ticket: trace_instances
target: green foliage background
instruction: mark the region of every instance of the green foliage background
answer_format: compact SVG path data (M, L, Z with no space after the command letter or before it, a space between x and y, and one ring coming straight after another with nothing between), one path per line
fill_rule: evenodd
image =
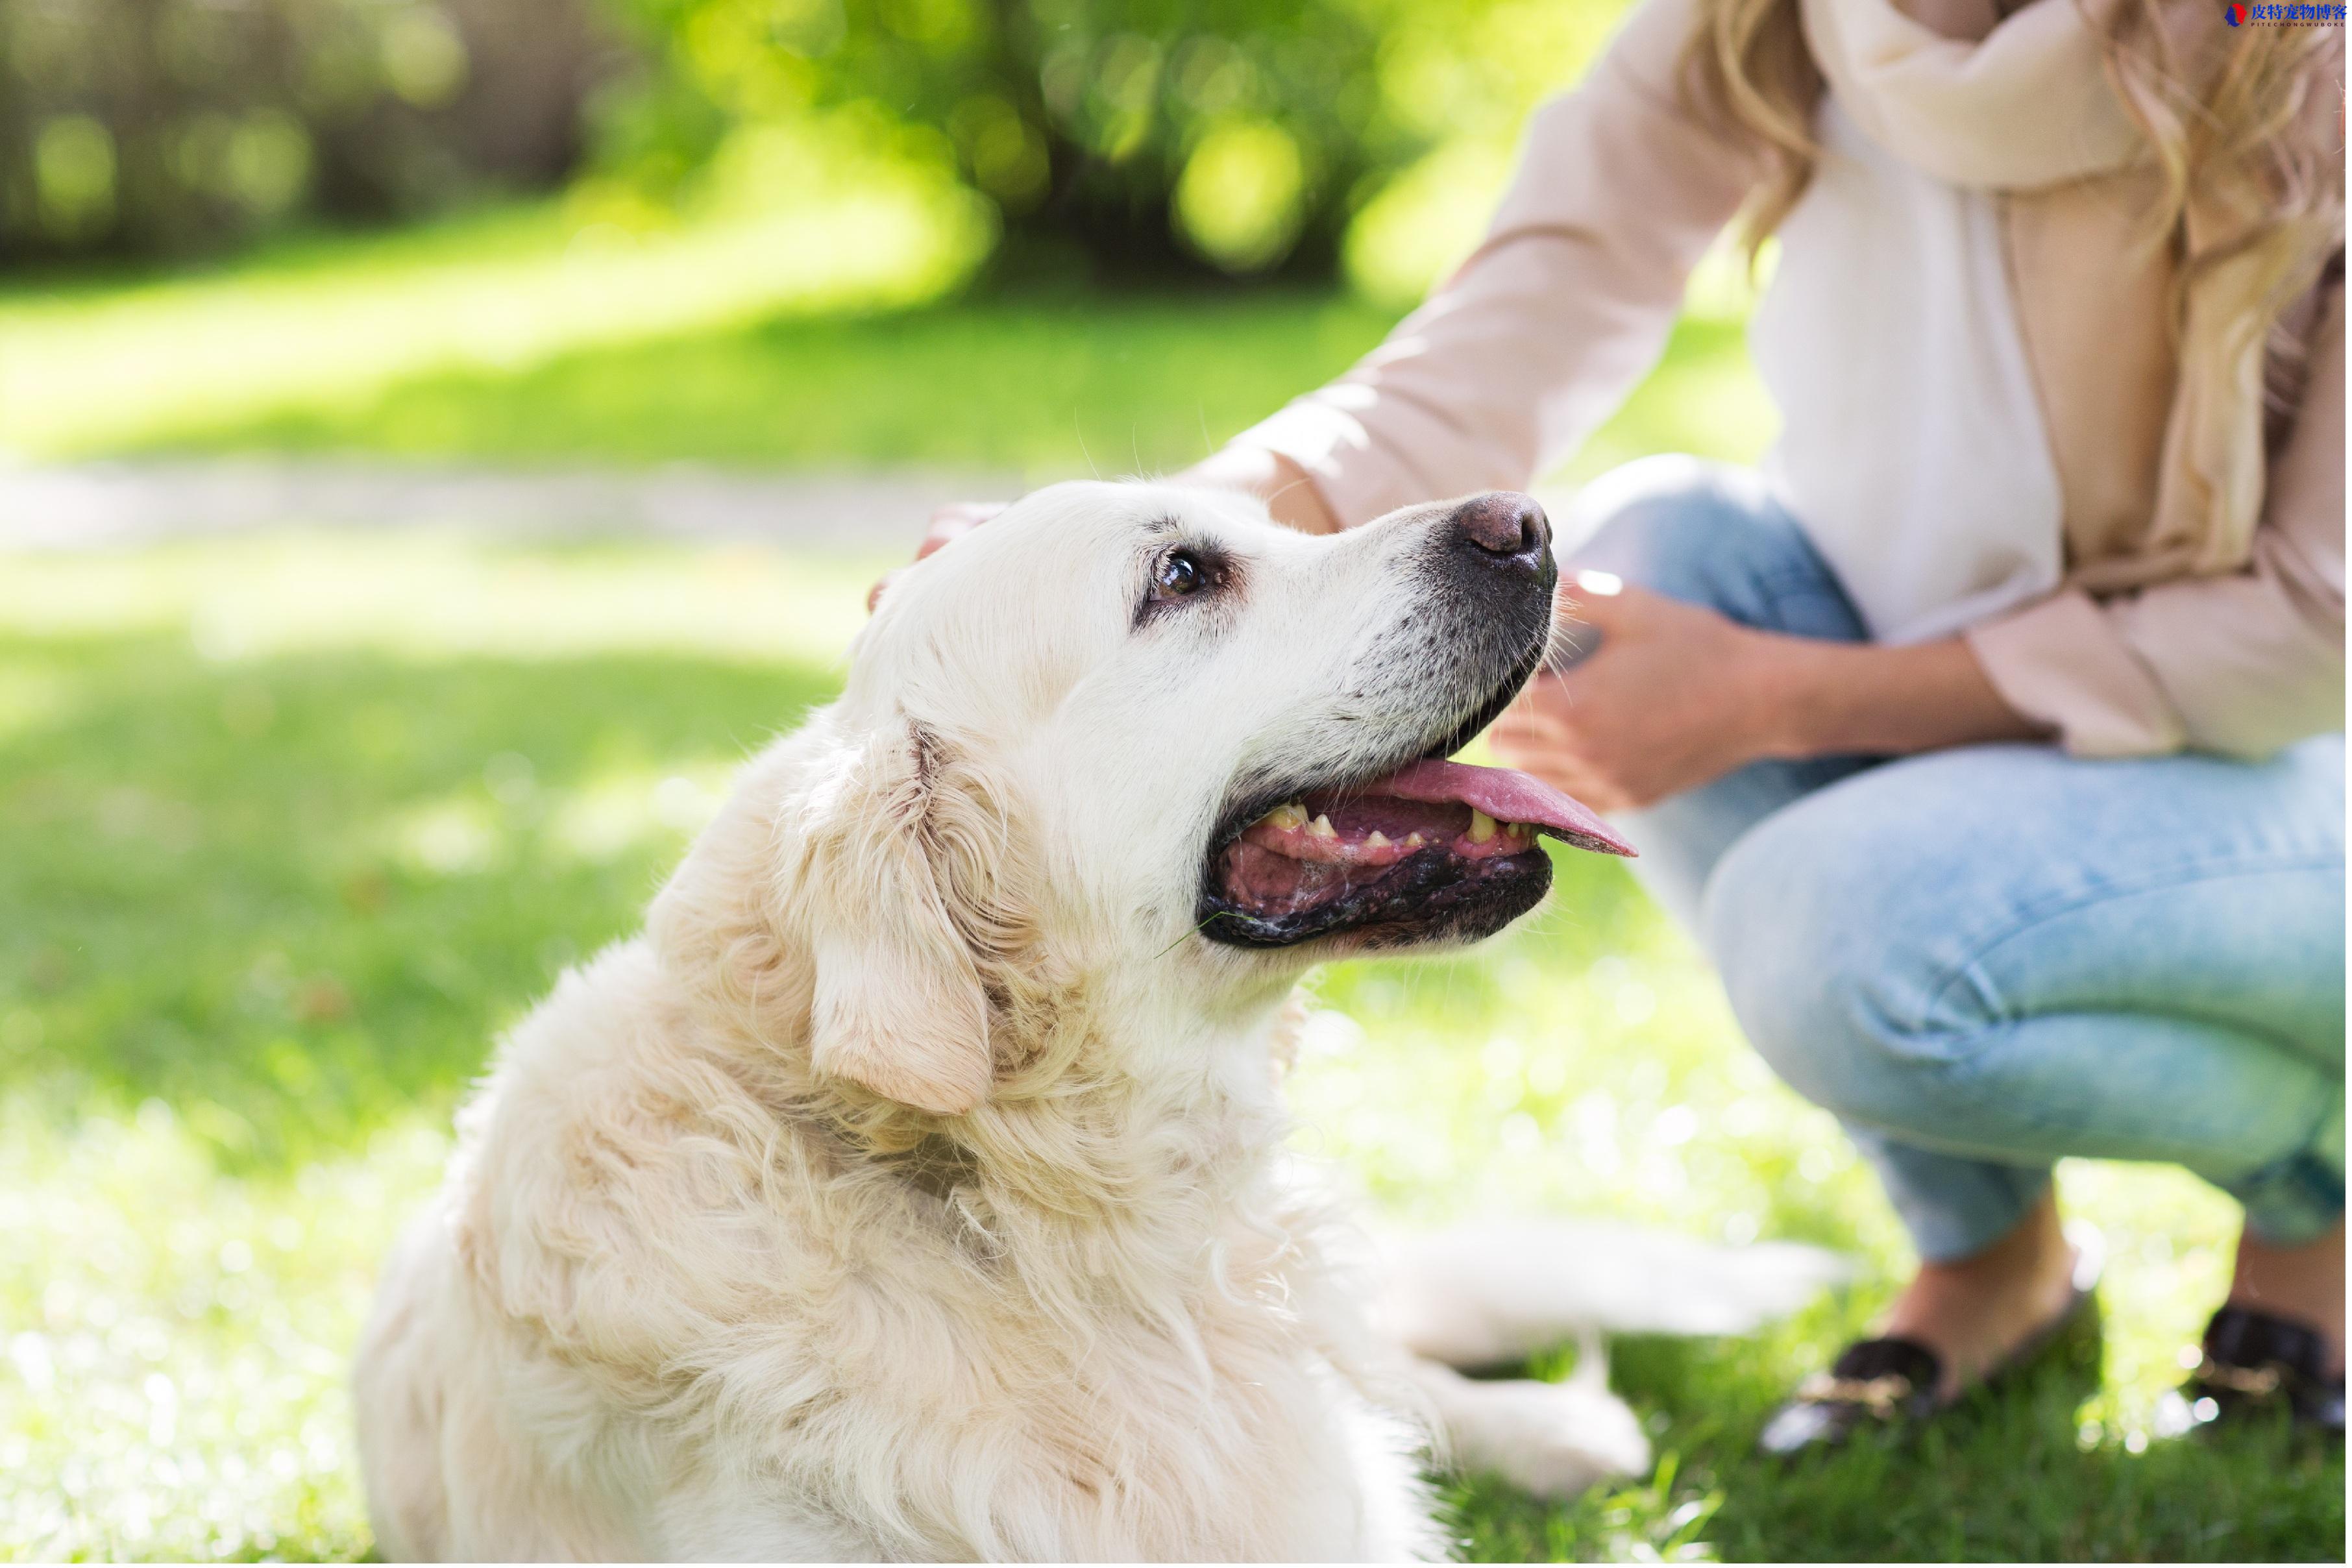
M583 149L590 89L622 63L583 0L0 0L0 263L110 254L170 257L220 250L290 225L409 218L504 192L544 188L571 174Z
M777 147L814 148L827 160L881 159L952 180L974 195L1009 240L1004 264L1030 275L1330 274L1351 251L1415 249L1391 212L1384 247L1364 245L1358 226L1402 197L1457 209L1483 203L1528 105L1580 69L1622 7L1618 0L0 0L0 264L102 255L172 257L229 249L280 229L413 218L522 192L572 188L601 218L645 230L710 205L773 206L793 194L773 175ZM1417 289L1437 258L1361 266L1361 280L1400 297Z
M856 108L929 131L928 151L998 205L1010 234L1050 249L1055 242L1113 271L1208 265L1227 271L1330 270L1351 220L1407 169L1448 143L1507 142L1540 90L1574 76L1618 10L1614 0L625 0L658 71L610 122L605 151L616 168L646 177L702 166L731 135L824 111Z

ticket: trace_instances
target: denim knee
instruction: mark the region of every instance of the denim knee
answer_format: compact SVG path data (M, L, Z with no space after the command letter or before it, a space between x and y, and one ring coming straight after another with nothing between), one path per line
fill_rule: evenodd
M1570 568L1605 571L1666 596L1712 608L1743 625L1840 640L1861 640L1867 631L1825 562L1759 477L1748 470L1670 455L1623 465L1593 483L1580 497L1578 511L1584 536L1566 555Z
M1730 847L1708 880L1702 902L1700 932L1746 1035L1780 1077L1807 1099L1847 1120L1895 1132L1932 1136L1948 1051L1975 1033L1967 994L1941 991L1928 955L1890 937L1902 923L1892 905L1906 897L1900 874L1887 875L1901 859L1874 855L1869 832L1834 809L1816 810L1817 795L1768 818ZM1934 996L1938 1016L1931 1019L1921 1004Z

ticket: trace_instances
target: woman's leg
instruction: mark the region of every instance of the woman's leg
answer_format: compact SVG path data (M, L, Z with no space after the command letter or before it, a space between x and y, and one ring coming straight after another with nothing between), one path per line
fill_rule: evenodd
M2340 1217L2332 1229L2314 1240L2284 1246L2266 1242L2250 1228L2241 1238L2228 1300L2234 1305L2297 1321L2317 1329L2329 1353L2321 1372L2340 1376L2345 1370L2346 1286L2345 1224Z
M1863 640L1867 632L1829 569L1754 476L1683 459L1652 459L1620 469L1585 492L1588 537L1566 553L1569 568L1609 571L1683 601L1707 605L1745 625L1837 640ZM2065 1299L2073 1264L2048 1194L2050 1159L2006 1154L1990 1160L1929 1148L1852 1121L1847 1128L1885 1175L1889 1192L1919 1239L1925 1264L1895 1309L1888 1328L1941 1343L1943 1322L1971 1324L1989 1352L2007 1349ZM1703 892L1727 849L1777 811L1871 765L1871 758L1831 758L1794 763L1761 763L1622 821L1644 851L1634 870L1664 907L1696 929ZM2271 1303L2318 1276L2304 1249L2266 1249L2257 1238L2242 1258L2234 1299L2252 1300L2267 1289ZM1772 898L1767 879L1756 879L1764 910L1753 929L1769 930ZM1952 1377L1966 1376L1971 1358L1958 1345L1946 1358Z
M1685 458L1649 458L1612 471L1580 498L1591 532L1567 554L1569 570L1603 570L1674 598L1711 607L1743 625L1837 641L1864 641L1867 630L1832 572L1755 474ZM1872 765L1873 759L1833 757L1796 762L1765 761L1641 812L1618 814L1618 823L1643 851L1632 868L1652 896L1696 935L1703 894L1717 866L1733 844L1776 812ZM2048 1184L2048 1164L2021 1166L1908 1150L1864 1126L1847 1129L1885 1172L1898 1205L1913 1192L1936 1195L1906 1218L1928 1218L1955 1209L1985 1217L1969 1230L1980 1247L2032 1211ZM2053 1266L2047 1246L1989 1256L1983 1267L2007 1278L2023 1268L2047 1274ZM2057 1237L2054 1211L2049 1224L2026 1229L2023 1239ZM1923 1252L1940 1257L1952 1249L1938 1238L1923 1242ZM2063 1276L2068 1258L2061 1237L2053 1267ZM2042 1292L2026 1289L2010 1294L2031 1306ZM1932 1296L1940 1278L1932 1267L1923 1279Z
M1705 936L1749 1037L1790 1083L1855 1127L1933 1271L2037 1233L2051 1162L2065 1154L2179 1162L2241 1197L2257 1243L2292 1248L2326 1237L2344 1208L2343 741L2330 736L2256 765L2195 757L2085 763L2038 746L1975 747L1891 763L1824 788L1769 818L1725 855L1705 891ZM2032 1267L2054 1268L2046 1247L2027 1247ZM1982 1345L1960 1344L1957 1359L1976 1362Z

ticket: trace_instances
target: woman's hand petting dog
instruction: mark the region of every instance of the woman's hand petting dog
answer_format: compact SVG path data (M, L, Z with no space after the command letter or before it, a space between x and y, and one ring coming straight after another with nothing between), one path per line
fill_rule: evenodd
M1257 497L1265 503L1272 520L1305 533L1339 532L1340 524L1303 469L1289 458L1254 447L1227 447L1171 478L1171 484L1234 490ZM917 563L1005 510L1007 502L951 502L935 510L913 556ZM869 590L867 607L871 612L901 567L885 574Z
M953 502L939 508L932 515L924 536L917 547L915 560L919 561L1003 511L1007 502Z
M1004 510L1007 502L952 502L935 510L913 558L919 562ZM867 606L870 613L878 603L883 593L904 568L898 568L883 575L869 590Z
M1531 682L1487 733L1499 759L1547 780L1601 812L1641 807L1712 780L1770 752L1770 737L1758 719L1770 709L1760 688L1769 639L1715 613L1624 583L1610 574L1583 571L1559 589L1559 637L1592 650L1564 670L1547 670Z

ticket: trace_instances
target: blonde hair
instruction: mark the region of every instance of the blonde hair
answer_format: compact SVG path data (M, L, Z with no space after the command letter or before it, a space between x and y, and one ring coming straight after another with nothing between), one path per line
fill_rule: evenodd
M2207 350L2217 362L2245 364L2260 381L2260 353L2271 344L2282 319L2344 244L2340 144L2305 132L2297 123L2340 103L2342 33L2327 26L2253 27L2203 63L2186 60L2158 16L2159 0L2130 0L2116 6L2100 31L2108 79L2144 137L2162 181L2161 195L2147 216L2147 244L2168 244L2195 203L2210 232L2189 232L2172 297L2176 331L2186 317L2190 291L2224 270L2231 275L2218 291L2230 307Z
M2265 405L2278 390L2268 368L2300 374L2299 347L2285 321L2344 246L2340 138L2312 134L2310 121L2340 104L2342 31L2333 26L2259 26L2190 58L2166 23L2178 23L2179 0L2049 1L2082 5L2097 32L2107 79L2142 136L2159 193L2145 216L2144 244L2149 253L2169 249L2174 257L2168 323L2179 356L2184 434L2179 456L2185 500L2207 521L2194 552L2195 570L2227 570L2246 558L2263 488ZM1739 219L1751 261L1805 192L1820 153L1811 130L1826 83L1803 35L1800 0L1698 0L1699 21L1683 56L1682 88L1693 109L1720 132L1753 144L1764 165Z
M1800 0L1700 0L1700 20L1684 56L1683 87L1697 111L1720 132L1744 134L1755 142L1765 163L1764 174L1743 206L1739 226L1752 258L1802 195L1819 153L1811 128L1825 81L1802 34Z
M2311 112L2314 94L2336 76L2319 68L2340 54L2340 33L2326 26L2254 28L2208 62L2185 61L2159 19L2163 0L2122 0L2098 26L2107 71L2162 177L2162 195L2147 216L2150 243L2165 244L2177 230L2192 198L2214 196L2237 210L2242 222L2189 261L2196 269L2252 251L2269 258L2263 312L2274 319L2340 243L2342 191L2327 177L2335 151L2290 132L2294 121ZM1800 0L1700 0L1700 23L1685 51L1685 86L1698 110L1715 125L1756 142L1766 168L1742 213L1742 229L1751 252L1771 235L1803 194L1819 154L1810 129L1825 82L1802 35Z

